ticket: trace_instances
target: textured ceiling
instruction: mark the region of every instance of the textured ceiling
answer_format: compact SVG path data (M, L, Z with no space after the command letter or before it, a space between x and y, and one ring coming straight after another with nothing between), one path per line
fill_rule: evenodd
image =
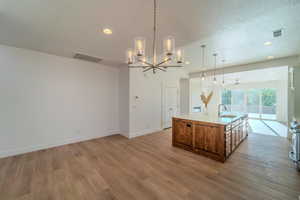
M202 70L201 61L201 44L207 44L207 56L205 68L213 67L211 55L214 51L220 54L219 60L226 58L226 65L243 64L263 60L268 56L283 57L300 53L300 17L299 13L300 7L300 0L253 0L249 1L239 0L158 0L159 6L159 39L163 39L164 36L171 35L175 36L177 46L185 46L187 60L192 63L184 68L190 72ZM78 52L103 58L105 63L113 66L117 66L123 63L126 49L133 46L133 39L137 36L145 36L148 42L146 47L150 47L152 36L152 18L153 13L151 0L91 0L87 1L73 0L28 0L24 1L16 0L0 0L0 43L13 46L35 50L62 56L71 57ZM276 39L272 39L272 31L283 27L283 37ZM113 30L113 34L109 36L101 34L102 27L108 27ZM274 45L266 47L262 44L266 41L272 41ZM161 40L157 46L161 47Z

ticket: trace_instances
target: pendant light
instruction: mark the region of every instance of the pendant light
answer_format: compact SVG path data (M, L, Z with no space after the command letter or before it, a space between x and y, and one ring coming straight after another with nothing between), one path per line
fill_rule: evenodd
M213 80L214 84L217 84L216 72L217 64L217 55L219 54L215 53L213 54L214 58L214 73Z
M226 85L225 84L224 71L225 66L224 68L225 59L222 60L223 65L222 68L223 66L222 71L222 86Z
M234 85L239 85L240 83L239 78L236 78Z
M205 54L205 51L206 45L201 45L202 51L202 69L204 66L205 61L204 63ZM201 76L202 81L206 80L205 79L205 74L203 70Z

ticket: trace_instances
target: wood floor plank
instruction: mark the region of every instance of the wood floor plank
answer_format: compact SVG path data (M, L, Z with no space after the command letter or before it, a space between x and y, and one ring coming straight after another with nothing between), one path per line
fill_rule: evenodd
M248 138L224 164L211 159L171 146L171 129L129 140L119 135L112 136L44 150L7 158L0 159L0 200L106 200L110 199L119 200L155 200L159 199L168 200L215 200L222 199L235 200L249 199L266 200L297 199L300 194L300 173L296 171L288 157L289 145L286 140L278 137L250 134Z

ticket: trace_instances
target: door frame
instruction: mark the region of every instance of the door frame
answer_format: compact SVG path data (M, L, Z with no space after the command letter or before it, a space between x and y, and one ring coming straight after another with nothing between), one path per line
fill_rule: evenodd
M176 88L177 92L177 114L181 113L180 112L180 91L179 82L175 81L169 82L164 82L166 81L162 82L162 100L161 117L162 115L161 121L161 125L162 129L170 128L170 127L166 125L166 120L165 122L166 116L166 89L169 88Z

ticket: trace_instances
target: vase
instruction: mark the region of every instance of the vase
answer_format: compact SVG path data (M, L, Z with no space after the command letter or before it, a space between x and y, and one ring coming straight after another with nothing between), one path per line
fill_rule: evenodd
M203 113L204 115L208 115L208 108L204 106L203 109Z

